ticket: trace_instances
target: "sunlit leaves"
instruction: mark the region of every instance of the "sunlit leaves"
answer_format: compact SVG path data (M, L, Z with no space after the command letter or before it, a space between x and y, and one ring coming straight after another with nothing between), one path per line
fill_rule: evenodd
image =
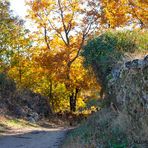
M76 0L58 0L54 1L50 0L49 1L41 0L40 1L36 0L31 1L27 1L27 5L29 6L28 17L34 22L37 27L37 31L33 32L34 35L31 35L36 42L36 46L32 47L32 58L34 59L35 63L45 71L47 71L43 75L48 77L49 82L47 81L51 86L52 83L52 105L57 102L60 96L64 103L65 98L61 96L61 94L57 95L57 98L54 98L55 94L57 94L56 90L56 86L60 86L64 84L65 88L66 89L64 93L68 102L70 96L76 89L81 90L87 89L91 87L92 81L88 81L91 77L88 77L88 72L83 66L83 61L80 56L80 52L87 39L96 29L98 25L97 18L98 20L97 6L98 2L94 2L81 0L80 1ZM51 92L50 94L50 100L51 98Z
M128 23L133 23L140 24L142 28L143 27L146 27L148 22L147 23L148 17L148 3L146 1L138 0L101 0L101 4L103 13L103 22L106 18L106 24L107 22L109 26L113 28L116 27L128 25Z

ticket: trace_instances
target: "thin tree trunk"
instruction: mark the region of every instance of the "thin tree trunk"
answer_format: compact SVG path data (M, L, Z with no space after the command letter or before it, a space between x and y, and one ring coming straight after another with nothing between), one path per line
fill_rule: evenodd
M75 112L76 110L77 97L79 90L80 89L76 88L75 91L74 90L70 96L70 110L71 112Z
M51 101L52 99L52 80L50 80L49 93L49 97Z
M72 92L72 94L70 96L70 110L71 112L75 112L74 97L74 92Z
M19 67L19 79L21 85L22 83L22 69L20 65Z
M53 114L54 108L53 96L52 91L52 87L53 83L52 85L52 80L50 80L49 91L49 96L48 105L50 109L52 112ZM50 103L51 101L51 105ZM52 104L52 108L51 106Z

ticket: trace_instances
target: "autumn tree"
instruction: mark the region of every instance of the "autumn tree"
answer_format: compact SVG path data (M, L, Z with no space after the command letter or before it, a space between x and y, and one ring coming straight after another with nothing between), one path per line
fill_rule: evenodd
M18 72L18 77L19 81L16 81L20 84L22 80L22 61L24 61L23 58L27 57L27 53L26 48L28 48L30 46L30 42L28 38L27 40L27 36L28 30L25 29L23 25L24 22L18 18L13 16L12 13L12 11L10 11L10 6L9 2L5 1L0 1L0 30L1 28L0 37L0 51L1 69L3 65L3 70L6 71L6 68L8 73L10 72L12 77L15 79ZM18 70L13 73L10 71L14 71L14 67Z
M15 29L15 19L10 16L9 6L10 4L8 2L4 1L0 1L0 31L1 29L0 34L0 60L1 68L3 67L4 69L4 64L8 63L10 55L11 55L11 51L13 51L9 48L12 46L12 42L11 40L13 37L14 36L12 32L13 30L15 33L14 27Z
M125 26L133 23L134 24L139 24L141 28L145 28L147 27L148 19L148 11L147 9L148 5L147 1L143 0L101 0L100 3L101 9L102 11L101 16L102 14L102 18L103 24L105 21L107 25L108 23L108 26L113 28L123 26Z
M35 0L31 1L28 1L27 5L28 4L30 8L28 17L32 19L37 27L36 36L39 42L42 40L42 47L46 47L47 53L53 51L54 51L54 58L56 58L57 62L56 68L59 81L63 81L65 84L68 91L69 89L69 99L71 112L76 110L76 103L77 95L80 90L82 86L81 85L77 85L80 81L76 79L81 75L81 70L74 76L75 72L73 72L73 67L76 67L77 63L79 66L79 60L80 62L79 56L83 46L87 38L94 32L98 25L98 8L96 3L89 1L79 0L81 1L73 0L66 0L68 1L63 0L49 1L43 0L37 1L39 0Z

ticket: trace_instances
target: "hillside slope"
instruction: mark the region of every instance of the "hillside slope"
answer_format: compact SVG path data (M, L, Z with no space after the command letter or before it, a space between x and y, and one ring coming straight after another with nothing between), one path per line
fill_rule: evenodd
M83 147L90 148L103 148L107 147L114 148L125 148L129 147L140 148L147 148L148 146L148 98L147 94L148 88L148 55L143 59L138 59L131 61L126 62L126 63L119 66L119 69L113 69L111 74L108 77L110 78L108 84L110 97L114 97L113 101L110 106L111 107L106 107L95 113L84 123L77 129L70 133L63 147L64 148L85 148ZM115 73L116 70L116 75Z
M0 76L0 115L6 115L15 117L19 118L23 118L28 120L32 122L36 122L40 118L49 116L51 114L51 110L48 104L47 98L33 92L27 89L17 89L15 83L6 76L5 74L1 73Z

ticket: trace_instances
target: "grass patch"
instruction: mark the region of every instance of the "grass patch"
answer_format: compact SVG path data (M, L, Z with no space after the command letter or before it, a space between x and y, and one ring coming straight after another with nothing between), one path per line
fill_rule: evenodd
M78 128L73 130L69 133L68 134L66 139L62 147L63 148L125 148L129 147L140 148L144 148L144 147L146 143L136 143L136 138L141 135L138 132L136 136L135 138L134 134L137 132L137 129L133 129L135 123L132 123L129 115L125 113L118 113L114 112L109 108L104 108L98 112L94 113L87 121L82 123ZM139 132L142 132L142 128L141 131ZM147 136L143 137L144 138Z
M20 119L9 117L2 117L1 115L0 120L0 131L1 133L11 129L14 129L28 127L38 127L38 125L34 124L22 119Z

